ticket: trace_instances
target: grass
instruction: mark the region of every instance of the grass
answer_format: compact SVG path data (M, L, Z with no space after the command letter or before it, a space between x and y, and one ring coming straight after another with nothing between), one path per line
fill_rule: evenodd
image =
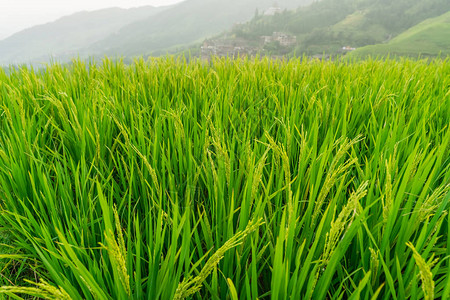
M0 75L0 292L5 298L86 299L395 299L449 298L450 293L449 211L450 205L450 61L402 61L322 62L311 60L274 61L266 60L217 60L207 63L170 59L136 60L131 66L105 59L101 64L76 61L70 66L53 65L39 71L24 67Z
M356 57L379 56L383 57L392 56L400 56L419 57L417 56L427 57L446 56L450 55L450 43L448 37L450 33L450 11L438 17L428 19L415 26L414 26L385 44L372 45L363 47L356 50L349 54L349 57Z

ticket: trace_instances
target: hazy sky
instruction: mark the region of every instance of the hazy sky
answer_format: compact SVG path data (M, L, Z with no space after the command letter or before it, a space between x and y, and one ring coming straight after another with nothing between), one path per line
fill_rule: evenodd
M126 8L150 5L157 6L173 4L184 0L0 0L0 40L18 31L36 25L53 21L65 15L84 10L93 10L110 7L119 7Z

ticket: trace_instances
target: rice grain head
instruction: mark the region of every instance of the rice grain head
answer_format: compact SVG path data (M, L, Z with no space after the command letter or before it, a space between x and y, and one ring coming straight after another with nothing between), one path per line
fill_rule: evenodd
M425 300L430 300L434 299L434 292L435 284L432 277L431 266L431 264L427 264L427 263L417 251L411 242L407 242L406 244L412 251L413 252L413 256L419 269L420 278L421 278L423 293L424 291L424 296Z
M226 252L242 243L245 237L251 233L257 230L260 225L262 224L261 220L257 220L249 223L246 228L242 231L237 233L220 247L208 260L198 275L194 278L190 277L186 278L179 284L177 288L173 300L179 300L184 299L194 294L200 290L204 282L213 270L215 269Z

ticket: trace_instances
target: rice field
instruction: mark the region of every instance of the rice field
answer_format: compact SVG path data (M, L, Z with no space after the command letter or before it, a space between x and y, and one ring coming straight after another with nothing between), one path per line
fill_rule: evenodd
M403 60L399 61L324 62L302 59L286 61L217 59L209 63L166 58L134 61L131 65L106 59L100 63L75 61L69 66L54 64L43 70L21 67L0 74L0 299L301 299L448 299L450 295L450 221L450 60L422 61Z

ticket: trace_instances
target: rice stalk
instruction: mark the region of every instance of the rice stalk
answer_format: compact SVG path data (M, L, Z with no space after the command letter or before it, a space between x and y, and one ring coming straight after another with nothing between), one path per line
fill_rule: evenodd
M257 230L262 223L261 220L250 222L244 230L237 233L223 244L208 260L198 275L194 278L190 277L184 279L178 286L175 293L173 300L179 300L184 299L194 294L200 290L203 283L210 274L217 266L222 258L227 251L241 244L246 236Z
M39 283L37 283L27 280L27 282L36 286L37 287L24 287L8 286L4 286L0 287L0 294L23 294L48 300L72 300L69 294L61 287L56 287L50 284L46 281L41 278Z
M422 284L422 289L424 293L424 299L429 300L434 299L434 294L435 284L433 280L433 276L431 270L431 265L427 263L417 251L412 243L409 242L405 244L412 250L414 258L419 269L419 272Z
M364 139L359 135L352 140L340 138L335 142L335 146L341 144L337 152L332 161L327 173L324 183L315 203L311 223L313 227L318 217L321 210L323 204L329 192L334 185L341 176L345 175L352 165L353 165L359 161L357 157L349 159L343 163L339 164L341 160L352 146L358 143Z

